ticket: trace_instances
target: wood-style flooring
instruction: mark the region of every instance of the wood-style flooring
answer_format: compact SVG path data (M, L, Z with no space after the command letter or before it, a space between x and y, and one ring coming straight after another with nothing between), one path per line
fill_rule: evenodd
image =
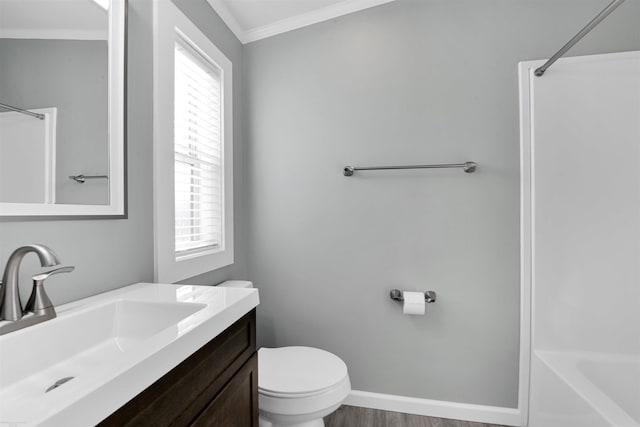
M429 417L357 407L347 406L343 405L335 412L324 419L325 423L325 427L505 427L491 424L473 422Z

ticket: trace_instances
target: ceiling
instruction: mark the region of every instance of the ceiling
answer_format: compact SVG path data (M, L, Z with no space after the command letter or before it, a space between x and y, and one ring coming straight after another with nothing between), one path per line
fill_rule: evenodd
M395 0L207 0L208 2L243 44L269 37L368 8L390 2Z
M108 12L94 0L0 0L0 38L53 39L107 40L108 34Z

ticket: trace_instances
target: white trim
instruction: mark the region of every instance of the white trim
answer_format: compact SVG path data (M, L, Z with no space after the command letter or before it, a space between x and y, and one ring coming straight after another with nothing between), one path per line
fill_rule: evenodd
M29 110L38 113L45 114L45 127L46 131L45 142L45 172L44 174L46 178L45 189L45 203L55 203L56 199L56 154L57 132L57 107L48 108Z
M125 74L126 54L126 5L125 0L112 0L109 12L109 22L110 40L108 45L109 67L109 166L109 207L112 214L124 215L126 203L125 174L125 125L127 109L125 103L125 84L126 78Z
M245 43L245 33L243 29L233 15L229 10L223 0L206 0L209 4L229 28L240 41L244 44Z
M124 150L125 132L124 128L125 118L125 34L125 0L112 0L112 6L109 11L109 25L110 39L108 47L108 78L109 82L108 101L108 140L109 164L108 168L109 184L109 205L51 204L15 203L0 203L0 216L120 216L125 214L125 169Z
M248 43L266 38L311 25L332 19L348 14L369 8L391 2L396 0L355 0L347 2L339 3L310 12L285 19L260 27L250 29L245 32L244 43Z
M533 213L531 208L532 202L532 184L531 177L532 165L530 116L531 112L530 107L531 93L530 82L536 68L545 61L535 61L522 62L518 65L520 102L520 203L520 237L521 241L520 260L521 265L520 308L520 345L519 378L519 394L518 405L521 411L522 418L521 425L528 425L529 398L530 388L530 376L532 324L531 317L532 303L531 299L532 291L532 229Z
M206 0L210 5L227 25L240 41L244 44L263 39L335 18L369 8L392 2L396 0L349 0L288 18L280 20L264 26L246 29L241 26L226 6L223 0Z
M0 29L0 38L19 39L38 39L42 40L46 39L65 40L108 40L108 31L98 30L86 30L64 29Z
M520 426L521 415L518 409L433 400L375 393L353 390L346 399L344 403L347 405L427 416L479 422L515 426Z
M154 282L172 283L229 265L234 263L233 214L233 130L232 63L197 26L170 1L162 0L153 0L153 93L153 122L154 142L153 159L154 183ZM223 89L223 186L224 190L223 211L223 235L221 247L196 256L184 257L176 260L175 245L174 163L174 57L175 43L178 37L188 40L206 57L222 69Z

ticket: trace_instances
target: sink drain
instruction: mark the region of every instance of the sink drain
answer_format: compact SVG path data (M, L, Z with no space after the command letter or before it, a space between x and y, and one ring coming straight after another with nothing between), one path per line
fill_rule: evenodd
M66 377L56 381L55 383L46 389L45 393L46 393L57 388L71 380L75 378L73 377Z

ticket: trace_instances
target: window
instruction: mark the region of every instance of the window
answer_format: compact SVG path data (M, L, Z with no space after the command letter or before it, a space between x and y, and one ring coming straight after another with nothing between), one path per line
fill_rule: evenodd
M178 40L175 45L174 150L175 232L175 251L177 257L184 256L200 251L220 247L222 238L222 140L221 71L196 52L183 40Z
M231 63L199 29L170 2L159 1L154 3L154 199L155 261L155 281L175 282L233 263L232 158L232 106Z

